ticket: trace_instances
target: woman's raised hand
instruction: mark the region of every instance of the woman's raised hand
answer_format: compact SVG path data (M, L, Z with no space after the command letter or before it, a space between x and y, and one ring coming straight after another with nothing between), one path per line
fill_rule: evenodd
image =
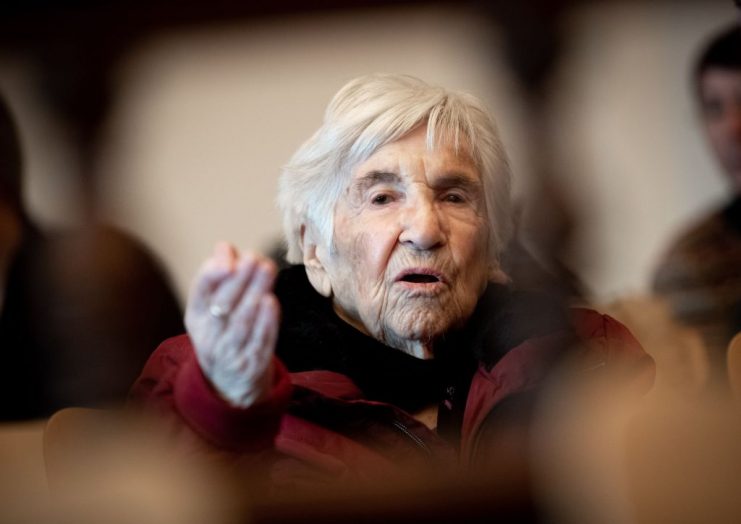
M221 243L216 246L214 254L203 264L196 277L186 307L185 324L202 371L221 396L234 406L247 407L259 400L269 392L272 380L271 362L278 334L280 310L278 302L272 291L277 269L269 258L251 253L240 254L231 244Z

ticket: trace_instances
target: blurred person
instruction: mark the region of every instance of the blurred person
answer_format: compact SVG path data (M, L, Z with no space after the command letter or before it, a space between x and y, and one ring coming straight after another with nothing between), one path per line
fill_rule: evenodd
M575 353L584 373L630 364L634 376L652 381L653 363L630 333L616 321L588 309L571 310L538 293L513 290L499 260L510 238L510 169L494 123L480 101L471 95L435 87L410 76L377 74L351 80L331 100L320 129L299 148L281 175L278 199L283 215L289 267L278 273L271 259L221 243L196 275L186 308L186 334L166 341L153 354L131 391L132 402L141 403L172 422L185 443L214 452L234 467L262 472L276 491L326 486L326 481L389 481L406 467L452 465L478 467L515 465L527 446L527 421L533 393L556 360L577 342L583 343Z
M159 263L139 244L127 236L110 228L87 226L76 231L48 233L37 227L24 208L22 194L23 159L16 125L6 102L0 97L0 349L3 364L0 379L0 421L14 421L45 417L65 406L99 406L124 400L129 387L157 341L182 331L181 312L175 296Z
M736 25L715 36L700 55L694 70L694 83L705 133L712 150L728 180L732 191L731 200L700 219L676 238L658 266L653 283L655 292L668 300L675 318L681 323L699 330L708 350L714 378L724 377L725 348L735 333L741 330L741 29Z

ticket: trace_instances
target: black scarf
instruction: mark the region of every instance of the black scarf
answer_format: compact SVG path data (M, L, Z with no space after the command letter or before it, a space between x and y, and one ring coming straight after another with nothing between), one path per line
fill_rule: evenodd
M567 322L565 312L560 303L552 297L519 292L500 285L489 285L471 318L463 329L449 333L435 346L435 359L423 360L387 346L361 333L338 317L333 310L331 301L318 294L309 283L303 266L292 266L280 272L275 290L282 307L283 319L276 352L290 371L328 370L345 374L362 390L366 398L390 403L412 412L434 402L446 401L459 406L464 403L471 377L479 362L490 368L505 354L528 338L563 329Z

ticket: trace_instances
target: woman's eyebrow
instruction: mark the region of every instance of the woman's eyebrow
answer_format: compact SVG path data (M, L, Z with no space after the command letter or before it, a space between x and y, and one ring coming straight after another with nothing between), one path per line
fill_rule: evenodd
M357 178L354 184L359 190L365 190L375 185L383 183L394 184L399 183L401 179L398 174L390 171L378 170L373 170Z
M477 191L481 189L482 185L479 180L463 173L448 173L439 177L435 178L432 184L435 188L445 189L454 188L460 188L469 191Z

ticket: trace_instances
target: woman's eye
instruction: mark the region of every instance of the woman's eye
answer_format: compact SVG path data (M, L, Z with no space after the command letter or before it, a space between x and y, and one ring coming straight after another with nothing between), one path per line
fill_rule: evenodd
M456 193L450 193L445 195L443 200L447 202L454 203L461 203L465 202L465 198L461 195Z
M391 195L383 193L382 194L378 194L373 196L371 200L371 203L375 205L382 205L390 203L392 199Z

